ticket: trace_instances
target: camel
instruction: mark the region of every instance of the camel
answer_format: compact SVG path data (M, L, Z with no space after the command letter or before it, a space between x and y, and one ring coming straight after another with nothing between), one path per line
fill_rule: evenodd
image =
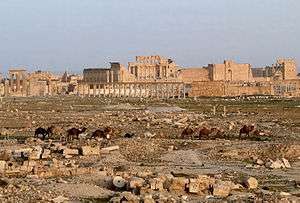
M181 135L181 139L185 139L187 137L192 137L190 138L194 139L194 136L195 130L188 126L189 127L187 127L182 131Z
M97 129L99 130L94 131L91 137L92 138L106 138L105 133L103 130Z
M85 128L80 129L82 130L76 128L72 128L67 131L67 136L68 140L72 140L75 136L76 139L79 139L79 135L83 133L88 129L84 127Z
M249 125L251 126L245 125L240 129L239 136L241 137L242 134L246 134L248 137L251 131L252 132L254 129L254 125Z
M42 140L45 140L46 136L50 137L49 136L49 131L41 127L40 127L36 129L35 132L35 137L39 137L37 136L42 135Z
M209 135L215 131L217 131L217 128L212 128L210 129L206 127L204 127L200 129L199 134L199 139L208 137Z
M94 132L91 137L92 138L98 138L96 137L110 139L111 137L114 133L114 129L108 126L103 129L104 130L99 129Z

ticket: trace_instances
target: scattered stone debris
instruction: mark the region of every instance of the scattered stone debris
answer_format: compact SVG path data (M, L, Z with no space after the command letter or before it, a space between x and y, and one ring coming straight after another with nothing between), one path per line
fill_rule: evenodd
M144 202L148 203L163 202L242 202L299 202L299 173L300 141L297 114L294 107L297 101L280 101L280 106L275 99L271 105L265 100L234 100L226 98L202 99L180 101L144 100L132 101L128 98L97 98L92 97L81 99L72 97L54 98L28 98L17 99L7 98L0 111L0 202ZM52 125L58 130L44 140L33 136L36 128L41 127L46 129ZM66 133L70 128L87 129L84 134L71 140L66 139ZM113 133L109 133L109 138L92 136L94 131L105 129L113 129ZM255 129L247 135L238 136L241 126L254 124ZM199 138L199 130L205 127L216 130L204 138ZM179 137L185 128L192 128L195 134ZM226 104L226 116L222 115L224 108L219 103Z

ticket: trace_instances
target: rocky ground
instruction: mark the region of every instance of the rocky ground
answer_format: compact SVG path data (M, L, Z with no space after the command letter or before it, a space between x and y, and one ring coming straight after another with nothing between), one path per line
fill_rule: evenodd
M0 126L1 130L0 151L0 202L167 202L300 202L300 99L256 98L203 98L180 100L146 100L122 98L109 98L53 97L49 98L4 98L0 106ZM35 128L42 127L46 128L53 125L61 129L61 132L50 136L45 141L34 137ZM87 131L81 134L78 140L60 140L72 126L81 129L86 126ZM107 126L113 128L110 139L100 138L92 139L91 135L97 129L102 129ZM260 134L251 132L249 136L238 136L241 126L253 124ZM208 136L198 138L198 131L205 126L219 129L220 134L212 133ZM194 139L190 136L181 137L181 133L187 126L195 130ZM126 134L132 137L126 138Z

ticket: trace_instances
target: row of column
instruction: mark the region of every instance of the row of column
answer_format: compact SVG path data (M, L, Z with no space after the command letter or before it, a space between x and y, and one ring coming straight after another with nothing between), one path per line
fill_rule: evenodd
M106 84L80 84L78 92L80 96L92 96L97 97L95 96L114 97L130 97L151 98L185 98L186 96L185 87L183 83L153 83L149 84L145 83L108 83Z

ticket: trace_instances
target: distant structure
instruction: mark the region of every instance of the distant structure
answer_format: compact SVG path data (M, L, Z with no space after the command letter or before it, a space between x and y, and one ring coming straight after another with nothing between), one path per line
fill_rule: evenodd
M36 71L32 73L27 73L26 68L13 68L8 70L8 78L3 78L1 84L2 90L0 89L1 95L6 96L51 96L65 94L69 93L70 85L75 84L77 87L77 81L83 79L80 77L76 78L76 82L70 80L75 76L69 76L65 79L67 80L65 83L63 77L56 76L48 72L40 71ZM73 89L75 88L70 88Z
M135 62L128 62L128 68L126 68L118 62L110 62L111 68L94 68L84 69L83 74L83 80L79 88L80 88L79 94L83 95L125 97L157 97L161 98L176 97L185 97L185 87L183 82L178 77L178 72L179 68L172 59L164 58L160 56L137 56Z
M206 67L202 68L194 69L187 68L180 71L180 76L185 83L191 86L189 93L189 96L228 96L251 95L266 95L289 96L300 97L300 81L297 75L297 65L295 59L278 59L275 64L261 68L252 68L250 64L238 64L232 61L224 61L224 64L210 64Z
M221 97L247 95L272 95L288 97L300 97L300 74L297 75L297 65L295 59L279 59L272 65L260 68L252 68L251 64L245 63L237 63L231 60L226 60L220 64L209 64L204 67L181 67L177 65L173 59L167 58L160 56L136 56L136 61L128 63L128 68L118 62L111 62L109 68L88 68L83 70L83 76L77 75L70 75L66 72L60 76L56 76L48 72L38 71L28 74L25 68L14 68L9 70L8 74L8 78L0 77L0 94L6 96L48 96L68 94L74 94L82 96L137 97L172 98L179 98L205 96L216 96Z

